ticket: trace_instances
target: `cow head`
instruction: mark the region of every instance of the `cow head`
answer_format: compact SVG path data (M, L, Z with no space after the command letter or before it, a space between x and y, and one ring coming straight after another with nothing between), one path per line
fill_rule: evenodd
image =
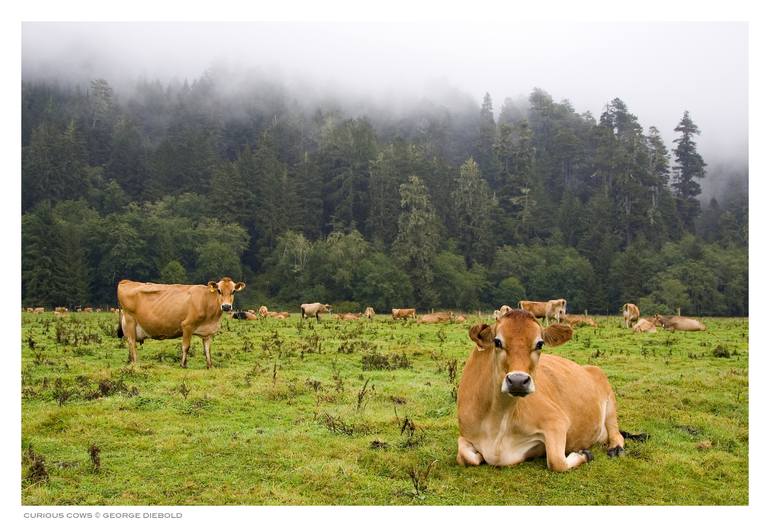
M330 313L332 310L332 306L328 304L323 304L322 308L319 311L323 313Z
M218 303L223 312L228 312L232 309L234 293L243 290L246 286L244 282L235 283L230 277L224 277L218 282L211 281L206 285L208 285L210 292L217 294Z
M555 324L542 328L535 317L531 313L521 310L511 310L500 318L495 325L479 324L469 329L469 336L482 351L493 354L494 370L496 376L495 383L500 383L502 393L515 397L523 397L535 392L535 373L543 345L558 346L569 340L573 334L569 325Z

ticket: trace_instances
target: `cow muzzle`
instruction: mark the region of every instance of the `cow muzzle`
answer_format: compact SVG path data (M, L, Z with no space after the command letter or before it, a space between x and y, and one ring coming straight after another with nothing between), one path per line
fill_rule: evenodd
M533 393L535 389L534 382L529 374L521 372L511 372L506 375L503 381L501 388L502 392L514 397L523 397Z
M224 303L226 304L222 304L221 307L222 311L227 312L231 311L232 307L232 305L230 304Z

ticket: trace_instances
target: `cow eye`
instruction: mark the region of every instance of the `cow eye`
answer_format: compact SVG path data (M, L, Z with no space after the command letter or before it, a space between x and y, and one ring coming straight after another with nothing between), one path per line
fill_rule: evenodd
M493 342L494 342L495 347L500 348L502 348L502 341L498 338L494 338Z
M544 344L544 342L543 340L539 340L536 344L535 346L535 350L541 350Z

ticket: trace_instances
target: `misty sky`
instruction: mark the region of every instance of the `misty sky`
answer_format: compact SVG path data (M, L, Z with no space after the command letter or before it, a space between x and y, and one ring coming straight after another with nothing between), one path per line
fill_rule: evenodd
M298 80L318 89L364 96L380 102L410 100L431 95L450 87L466 94L479 104L486 91L492 95L496 113L506 97L518 98L529 94L534 86L543 88L558 101L567 98L578 112L591 111L597 119L606 103L614 97L623 99L645 128L655 124L670 142L675 136L673 129L686 108L702 132L697 143L707 162L747 163L748 134L748 25L744 23L511 23L369 24L334 23L24 23L22 33L22 74L24 79L60 77L68 80L104 77L116 86L139 79L194 79L212 65L223 64L231 68L256 68L288 85Z

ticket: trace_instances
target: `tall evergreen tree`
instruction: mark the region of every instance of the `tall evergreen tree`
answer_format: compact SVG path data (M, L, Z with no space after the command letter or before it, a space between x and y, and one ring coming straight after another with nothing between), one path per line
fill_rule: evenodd
M694 222L700 211L700 204L696 198L702 190L697 180L705 177L705 170L706 164L701 156L697 151L695 140L695 136L700 134L700 130L690 117L689 112L685 111L682 119L674 130L682 135L673 141L677 144L674 151L675 161L673 180L672 184L677 202L677 206L684 228L691 232L694 230Z
M426 308L434 305L437 297L433 287L433 262L439 246L439 223L426 187L417 176L410 176L407 182L401 185L399 190L401 199L401 213L398 219L398 234L392 248L393 255L410 277L419 308Z
M451 198L455 208L455 235L458 240L459 249L465 258L465 262L468 267L477 262L488 265L494 256L494 244L492 224L492 210L497 206L488 186L481 176L478 164L471 157L460 167Z

